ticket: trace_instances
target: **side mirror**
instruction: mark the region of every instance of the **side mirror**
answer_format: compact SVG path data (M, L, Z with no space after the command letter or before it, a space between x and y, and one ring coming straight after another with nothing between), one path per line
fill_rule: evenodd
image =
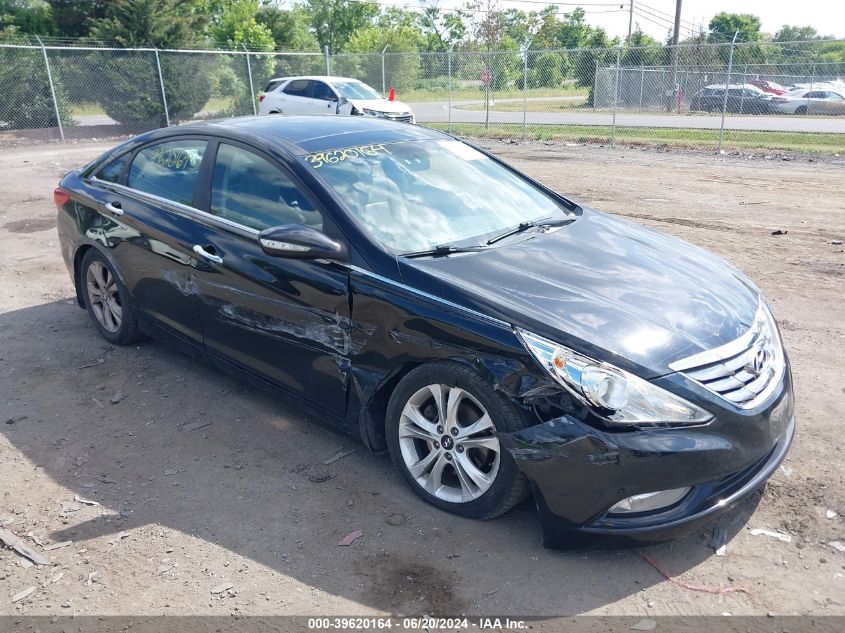
M340 243L330 238L320 231L311 227L300 224L289 224L266 229L259 234L259 242L264 252L270 255L279 257L303 259L336 259L343 255L344 249Z

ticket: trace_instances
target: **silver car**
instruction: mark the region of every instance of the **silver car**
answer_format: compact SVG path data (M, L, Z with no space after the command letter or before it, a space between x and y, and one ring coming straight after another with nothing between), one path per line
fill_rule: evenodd
M824 88L815 88L811 90L801 89L782 95L772 97L770 101L770 112L774 113L808 115L845 115L845 96L838 92Z

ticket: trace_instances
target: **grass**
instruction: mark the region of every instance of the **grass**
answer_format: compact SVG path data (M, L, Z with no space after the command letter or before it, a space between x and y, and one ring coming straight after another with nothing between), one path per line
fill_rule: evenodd
M524 108L527 112L555 112L580 108L584 108L586 104L587 94L577 94L573 96L582 98L564 99L555 98L541 99L529 99L524 102L520 99L513 101L499 101L491 102L490 107L490 112L522 112ZM486 106L482 103L477 104L461 105L454 106L458 109L473 111L484 111Z
M845 154L845 134L786 132L766 132L725 130L723 149L755 149L830 154ZM651 146L665 146L703 148L717 148L719 130L640 127L616 127L616 140L621 143ZM610 143L612 131L611 126L556 125L527 125L526 138L530 140L554 140ZM454 123L452 127L452 133L464 136L501 139L522 138L522 126L518 124L506 125L493 124L486 128L483 123ZM448 130L448 124L434 123L428 125L437 129Z
M71 116L88 116L105 115L104 111L100 105L94 102L81 102L71 105Z
M417 90L397 91L396 98L407 103L441 101L448 101L449 94L447 89L419 89ZM585 94L585 88L572 86L557 88L534 88L525 90L525 96L531 97L549 98L557 96L580 96ZM452 87L452 100L484 100L486 91L478 87ZM503 90L490 90L491 99L520 99L524 96L522 89L510 87Z

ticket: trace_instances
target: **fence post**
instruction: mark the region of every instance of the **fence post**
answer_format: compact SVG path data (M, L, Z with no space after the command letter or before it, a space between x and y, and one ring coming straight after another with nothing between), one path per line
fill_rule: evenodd
M523 121L522 140L525 141L527 137L527 83L528 61L528 57L529 53L528 48L526 45L523 55L523 109Z
M448 116L448 132L452 134L452 50L451 46L447 52L447 75L448 97L448 104L447 108Z
M255 95L254 85L249 52L244 43L241 44L246 54L246 58L249 82L250 95L250 99L254 115L257 115L257 109Z
M54 87L50 65L46 49L41 39L36 34L36 38L41 47L45 64L55 115L60 134L60 139L64 140L64 134L57 100Z
M386 45L381 53L381 60L382 82L382 94L386 93L386 88L385 65L385 53L389 46L390 45Z
M811 76L811 80L809 90L809 92L812 92L814 87L816 71L816 64L815 60L812 67ZM812 101L809 97L807 100L807 110L806 114L809 116L812 103Z
M612 126L611 147L615 147L616 137L616 116L618 96L619 79L621 55L621 46L616 46L616 61L615 76L613 94Z
M725 114L726 112L732 67L734 48L739 31L737 30L734 36L730 47L728 65L723 102L721 121L718 145L718 152L721 153L722 149L724 134L724 130Z
M641 81L639 95L639 110L642 111L643 105L644 80L645 72L644 66L641 65Z
M326 72L326 75L329 76L331 75L331 66L329 49L328 45L324 45L324 56Z
M168 103L167 103L165 87L163 80L163 76L160 62L159 51L156 47L155 52L155 57L161 93L167 127L170 127L171 123L170 123Z

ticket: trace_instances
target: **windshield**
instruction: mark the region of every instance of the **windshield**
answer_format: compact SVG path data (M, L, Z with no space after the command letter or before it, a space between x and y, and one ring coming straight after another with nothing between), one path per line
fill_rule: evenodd
M334 82L333 85L342 96L348 99L357 99L366 100L383 99L382 95L366 84L359 82Z
M572 216L560 202L485 155L460 141L443 139L358 146L310 154L304 158L340 197L371 236L390 250L400 254L426 250L443 245L472 245L482 243L482 238L512 229L522 223L543 220L562 220Z

